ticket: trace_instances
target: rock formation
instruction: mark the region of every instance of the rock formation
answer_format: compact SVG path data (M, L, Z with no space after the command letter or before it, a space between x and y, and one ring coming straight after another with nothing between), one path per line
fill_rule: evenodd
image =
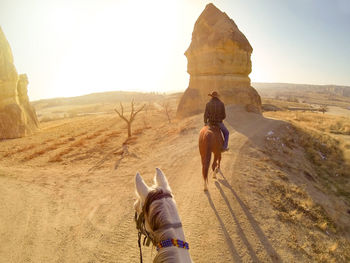
M0 26L0 139L16 138L31 134L38 126L38 120L34 108L30 105L27 93L28 78L25 74L18 76L14 63L11 49L7 40Z
M206 103L209 99L208 94L215 90L220 94L222 101L226 104L237 104L245 106L247 110L252 112L261 113L261 100L259 95L255 89L250 86L250 79L248 76L251 71L251 61L250 57L253 49L247 39L238 28L233 20L228 17L226 13L222 12L212 4L208 4L197 20L194 27L191 44L185 53L188 61L187 71L190 75L190 80L189 85L180 101L177 111L177 117L184 117L203 112Z

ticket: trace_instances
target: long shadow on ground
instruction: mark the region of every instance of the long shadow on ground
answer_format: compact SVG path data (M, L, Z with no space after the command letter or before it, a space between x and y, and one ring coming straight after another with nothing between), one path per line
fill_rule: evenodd
M220 186L222 185L229 189L232 194L232 199L237 200L242 209L260 241L269 256L273 262L280 262L282 261L280 257L269 241L260 227L258 223L250 212L248 208L233 189L221 172L223 179L219 179L220 185L217 181L215 184L223 198L227 206L232 217L236 223L238 228L238 234L241 238L246 246L254 262L259 262L256 255L246 237L243 230L240 225L228 200L228 198Z
M228 246L230 250L231 255L233 260L233 262L242 262L242 261L237 251L229 234L213 202L210 194L207 190L205 193L208 199L209 203L215 214L222 229Z

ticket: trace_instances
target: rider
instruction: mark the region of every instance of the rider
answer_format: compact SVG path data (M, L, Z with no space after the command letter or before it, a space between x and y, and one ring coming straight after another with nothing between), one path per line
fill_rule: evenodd
M222 121L226 118L225 108L224 104L219 98L219 94L215 91L214 91L210 94L207 95L211 97L212 97L208 103L206 105L204 116L204 121L205 125L218 125L224 137L224 143L223 150L221 151L226 151L229 149L228 146L229 132Z

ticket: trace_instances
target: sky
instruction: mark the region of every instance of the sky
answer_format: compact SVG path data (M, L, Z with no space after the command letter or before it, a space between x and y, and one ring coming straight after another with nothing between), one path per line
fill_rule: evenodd
M11 46L18 73L26 73L29 79L28 94L32 101L46 98L75 96L97 92L120 90L151 92L165 92L184 91L188 85L187 61L184 53L190 44L194 23L209 1L193 0L53 0L0 0L0 25ZM211 2L233 19L253 47L251 81L256 82L284 82L289 83L350 85L350 0L213 0Z

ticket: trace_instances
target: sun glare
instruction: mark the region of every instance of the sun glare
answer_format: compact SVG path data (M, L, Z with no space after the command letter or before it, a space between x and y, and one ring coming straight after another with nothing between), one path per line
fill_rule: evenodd
M105 9L88 18L82 17L84 24L77 20L74 13L70 12L64 13L64 23L58 25L55 30L67 30L74 33L66 34L72 38L69 45L64 47L64 53L57 66L57 75L54 81L54 90L66 96L74 96L98 91L117 90L142 91L161 91L167 83L167 71L172 69L172 55L176 40L177 6L176 1L171 4L160 1L154 2L151 6L149 2L141 2L136 10L130 3L119 4L118 7ZM162 24L158 21L168 21Z

